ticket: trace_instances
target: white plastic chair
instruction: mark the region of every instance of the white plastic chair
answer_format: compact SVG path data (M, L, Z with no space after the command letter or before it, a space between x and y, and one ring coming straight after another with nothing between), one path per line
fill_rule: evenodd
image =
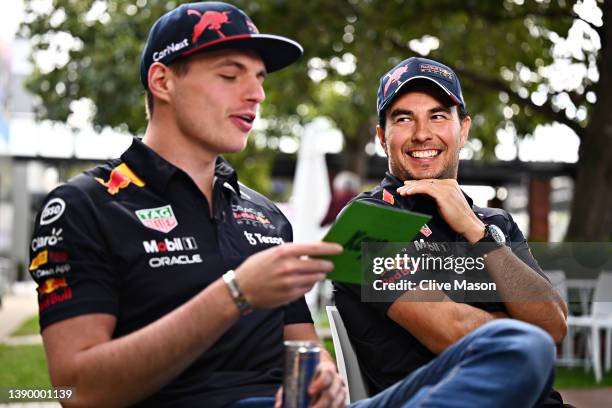
M612 358L612 342L611 338L612 332L612 272L604 271L598 277L594 293L592 306L590 314L583 316L568 316L568 326L573 327L590 329L589 337L588 341L596 382L599 383L602 377L602 372L600 350L600 329L606 329L606 362L605 367L606 371L610 369Z
M358 363L357 356L348 336L346 328L336 306L327 306L326 309L329 320L332 338L335 350L336 360L339 372L348 387L347 404L355 402L362 399L368 398L368 389L364 378Z

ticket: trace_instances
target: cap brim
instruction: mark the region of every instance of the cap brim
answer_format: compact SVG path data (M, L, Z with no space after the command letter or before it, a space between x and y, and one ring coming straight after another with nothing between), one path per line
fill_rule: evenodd
M260 55L266 67L267 72L273 72L281 69L297 61L303 55L303 49L300 44L288 38L269 34L243 34L245 35L228 36L212 42L207 43L187 51L174 60L196 53L230 48L245 49L253 50Z
M436 85L445 92L456 105L464 106L462 102L445 86L441 83L432 78L425 76L414 76L407 80L402 83L393 93L387 100L385 104L379 109L379 112L384 112L390 104L396 97L399 92L409 83L413 82L414 80L423 79L430 81Z

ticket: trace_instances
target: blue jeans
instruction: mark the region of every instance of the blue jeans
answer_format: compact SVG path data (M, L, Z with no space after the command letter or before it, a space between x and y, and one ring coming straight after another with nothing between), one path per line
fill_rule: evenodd
M429 363L415 371L403 380L374 396L351 404L350 408L363 408L458 407L501 408L532 407L545 398L552 385L554 373L555 348L551 337L541 329L526 323L509 319L499 319L482 326L451 346ZM249 399L245 399L232 406L244 408L264 407L267 405L249 405ZM273 407L274 398L270 397L267 407ZM260 398L259 403L265 402Z

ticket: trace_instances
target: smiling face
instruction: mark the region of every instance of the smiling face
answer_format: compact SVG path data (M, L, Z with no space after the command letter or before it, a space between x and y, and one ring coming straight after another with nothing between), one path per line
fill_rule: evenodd
M223 50L203 53L191 57L187 72L180 75L172 74L172 85L169 92L171 115L183 137L196 145L204 147L209 151L218 154L237 152L244 148L260 104L265 98L263 83L266 72L263 62L259 56L253 52L237 50Z
M471 120L469 116L460 121L457 111L457 106L453 105L448 96L440 89L434 86L420 85L397 97L385 112L385 128L377 126L377 135L388 157L390 172L402 181L433 178L444 179L457 177L460 150L464 146L468 136Z

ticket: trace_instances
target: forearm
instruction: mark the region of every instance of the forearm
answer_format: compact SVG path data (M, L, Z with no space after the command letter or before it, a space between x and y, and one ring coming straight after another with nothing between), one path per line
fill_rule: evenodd
M143 328L126 336L99 344L76 353L69 369L64 371L63 375L55 380L54 384L75 386L76 399L72 401L75 406L125 406L147 397L162 387L183 371L218 339L239 317L238 311L222 281L216 281L188 302L162 318Z
M77 397L71 404L77 406L125 406L150 396L191 365L200 355L211 347L239 318L239 311L222 279L218 279L187 302L156 321L136 331L118 339L111 338L118 318L109 314L90 314L67 319L48 326L42 333L48 360L51 378L54 385L75 386ZM235 279L247 300L257 309L272 309L289 303L302 296L334 266L330 261L306 258L340 253L342 249L339 245L328 243L312 243L308 244L285 244L261 251L247 258L235 271Z
M558 293L547 280L542 277L523 262L508 248L501 248L486 254L485 263L489 274L496 284L499 293L510 317L537 325L548 332L556 342L562 341L567 329L565 320L567 315L567 306Z
M441 292L441 300L434 302L424 302L401 299L393 303L387 313L390 318L407 330L432 352L437 355L442 352L469 333L493 319L507 317L505 313L490 313L467 304L454 302Z
M474 330L487 323L497 318L503 318L508 316L503 313L491 313L469 305L461 303L454 303L454 307L451 310L452 317L449 316L449 321L444 324L447 327L439 327L440 331L438 337L432 338L428 341L431 344L424 343L434 354L439 354Z

